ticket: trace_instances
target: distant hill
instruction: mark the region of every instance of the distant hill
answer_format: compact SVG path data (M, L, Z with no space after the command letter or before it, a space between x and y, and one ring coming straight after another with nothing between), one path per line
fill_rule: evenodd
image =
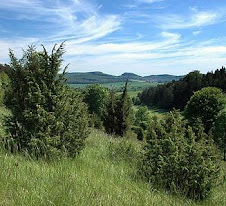
M107 74L98 71L94 72L89 72L81 73L83 72L68 73L64 76L68 79L67 83L72 84L84 84L103 83L108 83L121 82L127 80L125 79L129 79L130 81L134 81L153 82L157 82L161 83L165 82L169 82L173 80L178 80L182 78L184 76L178 76L163 74L165 75L155 75L145 76L143 77L133 73L123 73L122 75L118 76Z
M130 80L139 80L143 81L143 77L133 73L124 73L119 77L125 80L129 79Z

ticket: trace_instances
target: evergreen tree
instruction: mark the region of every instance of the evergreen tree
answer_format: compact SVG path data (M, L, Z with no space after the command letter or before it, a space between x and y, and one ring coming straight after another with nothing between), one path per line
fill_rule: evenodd
M104 120L104 124L106 132L110 134L115 134L116 132L117 123L116 110L117 102L116 95L114 91L111 91L109 97L108 103L107 104L107 108Z
M117 118L117 123L116 134L121 136L125 135L127 131L131 128L132 121L131 117L132 107L132 102L128 94L128 90L127 92L128 86L128 80L127 80L124 88L123 93L117 105L117 112L116 110Z
M144 176L154 187L165 189L174 193L184 194L186 197L194 199L202 199L208 196L211 190L215 184L219 169L218 170L217 158L215 154L215 148L211 140L212 139L207 140L207 135L203 132L203 128L199 125L200 130L196 133L200 135L198 138L189 126L187 126L187 122L181 117L179 112L173 111L166 115L163 119L159 120L155 118L149 127L147 135L147 142L142 153L142 160L139 169L140 174Z
M186 105L193 93L205 87L216 87L222 89L226 93L226 70L223 66L220 70L218 69L214 72L209 72L206 74L202 74L198 71L193 71L188 74L182 79L159 85L156 87L151 87L146 89L138 96L141 102L147 105L152 106L156 106L167 109L177 108L178 109L183 109Z
M131 116L132 112L132 101L129 96L127 90L128 85L128 81L127 79L122 95L118 97L117 98L113 90L110 94L110 97L107 106L107 111L104 122L105 127L107 132L110 133L121 136L125 135L130 129L132 124L132 120Z
M73 156L83 148L84 144L84 140L88 134L87 126L88 122L87 108L81 100L81 96L78 92L70 90L64 83L65 81L64 76L66 67L62 75L58 76L62 61L62 56L64 52L64 46L62 43L58 48L54 47L50 56L44 47L42 52L37 52L33 46L29 47L24 53L23 58L19 60L15 57L12 51L10 51L12 74L11 73L12 90L10 95L11 101L9 106L12 112L12 116L7 120L8 131L10 135L6 138L7 144L13 152L16 148L20 151L26 151L38 157L43 156L49 157L59 155Z
M213 127L213 131L214 139L217 144L219 147L223 152L223 158L225 162L226 160L226 107L224 110L220 111L218 115L217 116L216 120Z

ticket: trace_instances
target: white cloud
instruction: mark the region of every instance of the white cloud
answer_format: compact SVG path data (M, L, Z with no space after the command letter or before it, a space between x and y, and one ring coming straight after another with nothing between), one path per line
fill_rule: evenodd
M223 20L224 15L220 13L211 11L193 11L193 13L189 16L181 16L173 14L169 14L164 16L154 16L153 19L157 26L164 30L175 29L180 29L197 28L214 24L218 23L224 20L224 18Z
M224 63L226 54L226 45L219 46L220 38L218 43L216 40L205 42L188 42L184 43L179 34L163 32L159 35L163 36L163 41L145 42L133 42L121 44L99 44L67 45L67 60L72 63L68 70L73 72L76 67L80 71L90 71L90 64L93 70L98 70L109 73L120 74L124 71L132 71L142 75L157 73L184 74L192 70L197 69L201 70L203 72L221 67Z
M162 2L166 0L134 0L134 2L130 4L125 5L125 7L132 9L136 8L142 4L151 4L159 2Z
M85 0L82 1L78 0L72 0L66 2L62 0L55 1L49 0L23 0L19 1L13 0L8 0L0 3L0 9L4 9L14 13L8 17L17 20L26 19L35 23L30 26L35 25L36 20L43 23L42 28L38 34L42 36L46 30L50 30L50 34L43 36L40 40L42 43L47 42L58 42L73 39L75 42L80 43L98 39L108 35L120 29L121 21L120 17L117 15L100 14L99 12L100 6L92 4ZM49 28L51 25L51 30Z
M167 38L175 39L176 40L180 39L181 35L180 34L167 32L165 32L165 31L161 33L161 36Z
M163 0L138 0L138 2L143 3L152 3L165 1Z
M202 32L199 30L195 31L192 32L194 36L198 35Z
M49 50L54 43L66 40L66 46L65 63L71 63L68 71L82 71L99 70L109 73L119 74L125 71L137 72L138 74L165 73L184 74L189 71L195 69L213 69L222 65L225 60L226 52L226 45L222 39L213 39L203 42L199 42L194 40L191 42L182 40L184 36L172 31L174 29L185 29L192 28L193 35L197 35L202 31L200 27L217 23L223 20L223 14L217 11L202 11L192 8L190 16L182 16L169 14L164 16L156 16L146 13L137 13L144 20L148 19L149 23L153 21L162 29L158 34L158 39L146 40L142 34L137 33L137 38L132 38L130 34L125 38L115 36L101 41L97 41L121 29L123 25L123 21L119 15L100 14L101 5L95 5L91 4L85 0L71 0L66 3L62 0L55 1L49 0L22 0L20 1L12 0L0 2L0 7L14 12L14 14L8 18L23 19L28 19L35 22L42 20L53 27L54 32L50 35L37 38L21 38L17 36L13 39L1 39L0 44L1 62L8 62L7 48L13 49L18 56L22 54L21 48L25 48L32 43L37 45L44 44ZM139 0L140 2L147 3L161 2L159 0ZM138 16L130 15L135 18Z

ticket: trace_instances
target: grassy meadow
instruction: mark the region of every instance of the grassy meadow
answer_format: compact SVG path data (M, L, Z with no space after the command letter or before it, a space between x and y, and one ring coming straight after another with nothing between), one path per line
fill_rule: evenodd
M131 92L136 92L136 94L144 89L148 87L153 87L158 85L160 83L154 82L155 83L151 82L137 81L130 81L128 85L128 91ZM122 91L125 85L125 82L117 82L113 83L108 83L100 84L110 89L114 89L114 90L119 92ZM91 84L68 84L72 87L79 88L84 88Z
M62 159L49 162L41 160L31 160L28 156L16 155L12 155L3 151L0 152L0 166L1 170L0 175L0 205L6 206L9 205L25 205L29 206L34 205L86 205L102 205L111 206L132 205L136 206L155 205L159 206L190 205L203 205L210 206L217 205L221 206L226 205L226 182L220 184L213 192L211 197L202 202L193 202L182 197L168 194L162 191L157 191L144 181L137 177L137 162L139 155L139 151L142 146L140 142L133 138L114 138L100 131L92 130L86 142L86 146L79 156L73 159ZM0 113L8 114L7 110L3 108ZM224 163L224 174L225 176L226 164Z

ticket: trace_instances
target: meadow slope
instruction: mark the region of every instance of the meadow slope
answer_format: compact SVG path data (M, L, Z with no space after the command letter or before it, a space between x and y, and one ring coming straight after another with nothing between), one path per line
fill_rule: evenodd
M64 159L52 162L36 161L20 155L11 155L4 152L0 152L0 205L60 205L80 205L78 206L102 205L111 206L132 205L136 206L155 205L159 206L164 205L170 206L177 205L204 205L211 206L215 205L220 206L226 205L226 183L222 184L216 188L210 198L202 202L193 202L180 197L174 196L161 191L157 191L153 189L146 183L136 177L136 160L137 152L141 146L136 140L120 139L115 139L99 131L93 130L86 142L86 147L79 156L74 159Z

